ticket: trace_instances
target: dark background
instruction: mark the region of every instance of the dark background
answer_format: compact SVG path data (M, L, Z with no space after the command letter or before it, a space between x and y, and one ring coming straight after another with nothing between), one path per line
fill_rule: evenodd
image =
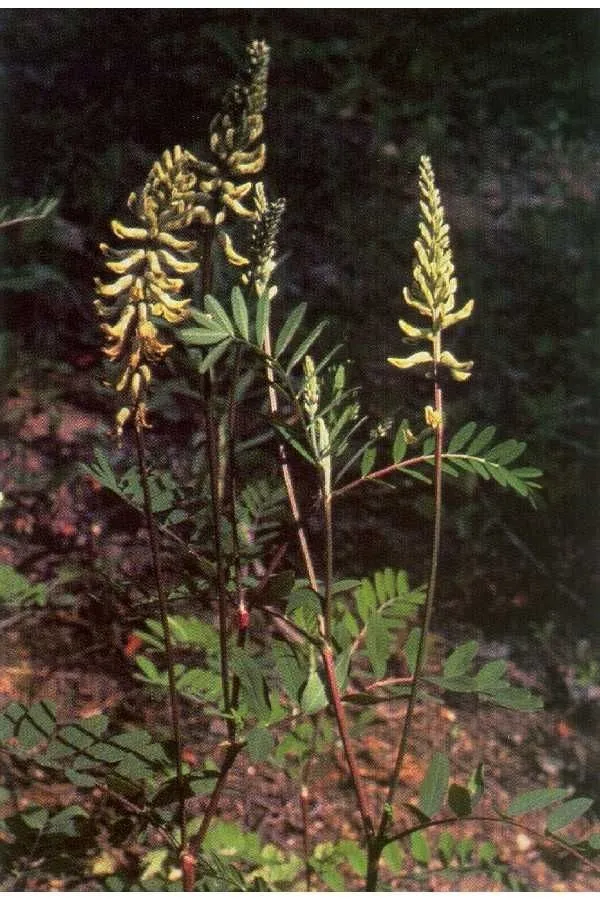
M499 435L528 441L527 463L545 469L544 491L537 512L495 487L476 483L448 488L441 615L459 615L493 630L555 623L587 636L600 633L598 509L600 299L598 295L600 155L600 19L597 11L499 10L5 10L1 15L0 108L3 116L0 197L10 200L51 194L60 198L59 216L50 226L5 234L0 282L3 306L2 365L11 378L27 356L75 366L100 344L91 305L91 279L98 270L97 241L107 238L107 225L165 147L178 143L202 153L210 120L250 38L265 37L273 49L267 131L269 191L287 197L288 207L283 236L282 304L309 300L312 317L331 316L333 337L346 339L355 379L365 385L363 404L376 418L410 415L417 424L427 397L425 385L386 366L385 357L403 352L397 327L402 286L408 282L416 221L416 185L419 154L431 154L450 222L461 298L476 297L476 313L453 339L457 356L476 360L473 380L449 393L449 428L469 419L499 425ZM363 574L376 565L400 565L422 578L428 569L431 499L415 485L388 501L368 491L341 511L338 561L344 572Z

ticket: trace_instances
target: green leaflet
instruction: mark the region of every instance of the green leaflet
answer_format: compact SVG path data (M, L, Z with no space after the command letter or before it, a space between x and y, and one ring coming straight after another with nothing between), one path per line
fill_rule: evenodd
M419 809L429 818L433 817L441 808L446 798L449 778L449 762L447 756L440 752L436 752L432 758L420 789L420 796Z
M528 791L519 795L512 800L506 811L508 816L514 816L543 809L568 797L570 792L566 789L556 788L542 788Z

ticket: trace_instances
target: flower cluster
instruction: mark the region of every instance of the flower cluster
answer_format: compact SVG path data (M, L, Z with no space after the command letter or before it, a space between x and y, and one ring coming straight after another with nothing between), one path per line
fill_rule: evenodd
M422 364L432 366L436 373L441 365L447 367L455 380L463 381L469 378L473 365L472 361L460 362L448 351L442 350L442 334L443 330L471 316L475 301L470 300L460 309L454 312L457 284L449 238L449 228L444 219L444 211L429 157L423 156L420 161L420 176L419 180L421 219L419 223L419 235L414 245L416 256L413 269L413 284L411 288L404 288L403 294L405 303L432 321L427 327L416 327L402 319L398 320L400 329L410 341L429 340L432 349L419 351L405 358L388 358L389 363L404 370Z
M186 231L195 225L220 243L229 264L246 268L251 261L234 249L230 235L222 227L228 215L257 223L257 228L270 208L259 190L251 207L242 203L253 191L253 180L239 180L258 174L264 166L266 154L264 143L257 144L263 132L269 50L263 41L254 41L247 48L248 66L226 91L221 112L213 120L210 127L210 146L216 162L206 162L178 146L165 152L152 166L143 190L130 196L128 204L138 223L134 226L125 225L116 219L112 223L112 231L119 240L129 242L128 248L116 249L101 243L107 269L118 278L109 283L96 279L96 309L101 318L111 320L100 325L108 342L103 351L111 361L120 363L121 371L114 388L125 397L116 417L118 434L129 421L140 427L148 427L146 399L154 365L168 353L172 345L160 339L157 319L168 325L178 325L187 317L191 300L183 296L187 278L197 270L199 263L188 257L197 247L197 241L188 239ZM272 256L261 264L267 266Z
M188 227L198 215L197 196L194 190L195 176L188 170L192 156L176 146L172 152L166 151L151 169L146 183L140 195L132 194L129 199L129 206L140 224L131 228L114 219L111 225L116 238L134 243L125 249L114 249L105 244L100 245L109 271L118 276L114 282L106 283L99 278L95 280L98 298L95 305L101 318L116 318L113 324L102 323L101 328L108 341L104 351L109 360L121 363L121 372L115 386L116 391L124 394L125 400L116 417L118 433L130 419L139 427L148 427L146 400L147 390L152 378L152 366L164 357L173 346L160 340L157 326L151 317L169 324L178 324L186 318L191 299L182 297L186 277L197 269L198 263L187 258L196 246L196 242L178 237L175 233Z

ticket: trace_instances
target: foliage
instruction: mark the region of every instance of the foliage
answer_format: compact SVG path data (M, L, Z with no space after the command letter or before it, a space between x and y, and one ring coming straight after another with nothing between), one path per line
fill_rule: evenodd
M472 300L455 311L457 284L445 215L429 157L420 160L420 217L412 286L404 291L405 304L429 320L422 329L400 319L404 339L428 341L429 350L387 359L396 369L423 367L434 396L415 435L406 420L382 426L361 413L358 389L349 383L348 366L339 361L339 346L325 346L326 321L307 322L308 306L302 302L279 322L275 279L277 242L284 204L269 198L260 177L267 157L262 137L269 49L263 40L247 46L245 65L224 94L219 113L210 121L208 159L177 145L152 164L142 191L129 196L134 225L112 220L112 231L125 248L100 247L113 281L95 280L105 357L116 371L116 436L135 452L135 465L120 473L99 449L87 472L144 518L150 550L153 613L136 632L135 676L151 696L167 697L168 737L158 740L144 728L119 729L104 715L61 724L51 703L11 704L0 714L0 742L12 760L63 776L81 792L104 791L125 809L145 854L131 883L98 856L91 873L107 877L106 889L253 890L310 887L312 880L339 891L358 878L375 891L386 868L398 875L420 873L436 856L446 869L475 867L510 884L510 874L492 844L454 839L454 830L467 820L518 827L517 816L553 806L539 835L584 861L596 851L595 837L576 844L556 835L589 810L593 800L551 789L528 792L492 814L476 809L486 789L481 765L465 785L453 783L449 756L435 751L412 803L402 781L415 707L446 692L471 694L484 701L529 713L540 708L540 700L508 681L504 660L477 664L478 642L460 643L438 666L427 661L440 553L443 492L447 474L459 480L475 474L533 502L541 471L531 466L513 466L527 446L511 437L493 445L496 428L468 422L446 441L445 373L464 383L474 367L442 347L442 331L470 317ZM286 765L304 804L310 792L312 762L339 737L362 824L357 840L314 841L305 815L303 858L261 841L257 834L216 816L231 771L242 753L254 764ZM431 562L426 585L412 588L406 569L388 565L358 579L338 578L335 549L338 497L371 485L402 487L405 474L431 486L434 510ZM202 420L195 472L154 468L145 436L153 424L154 390L166 370L185 382ZM376 798L369 795L357 760L349 710L390 701L402 709L395 759ZM52 816L34 807L5 822L11 855L20 844L19 828L29 828L33 855L46 833L73 835L88 809L76 804ZM214 724L217 738L205 754L189 749L188 705ZM27 602L29 589L15 572L4 569L5 594ZM303 466L318 523L311 523L296 487ZM261 420L260 435L240 437L241 407ZM255 447L267 448L273 461L255 471ZM166 545L180 557L175 568L165 566ZM377 469L379 453L391 451L391 459ZM435 844L428 833L444 828Z

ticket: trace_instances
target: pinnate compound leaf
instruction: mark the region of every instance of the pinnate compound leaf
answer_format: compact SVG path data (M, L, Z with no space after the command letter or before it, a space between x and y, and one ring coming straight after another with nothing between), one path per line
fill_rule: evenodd
M436 814L443 805L448 787L449 775L449 762L446 755L437 751L432 758L420 789L420 808L423 813L430 818Z
M546 830L551 833L561 830L577 819L584 815L590 808L594 802L593 798L582 797L578 797L567 801L562 804L549 815L546 823Z
M568 789L556 788L544 788L542 789L536 789L525 792L513 799L506 811L508 816L514 816L536 811L543 809L566 798L570 793Z

